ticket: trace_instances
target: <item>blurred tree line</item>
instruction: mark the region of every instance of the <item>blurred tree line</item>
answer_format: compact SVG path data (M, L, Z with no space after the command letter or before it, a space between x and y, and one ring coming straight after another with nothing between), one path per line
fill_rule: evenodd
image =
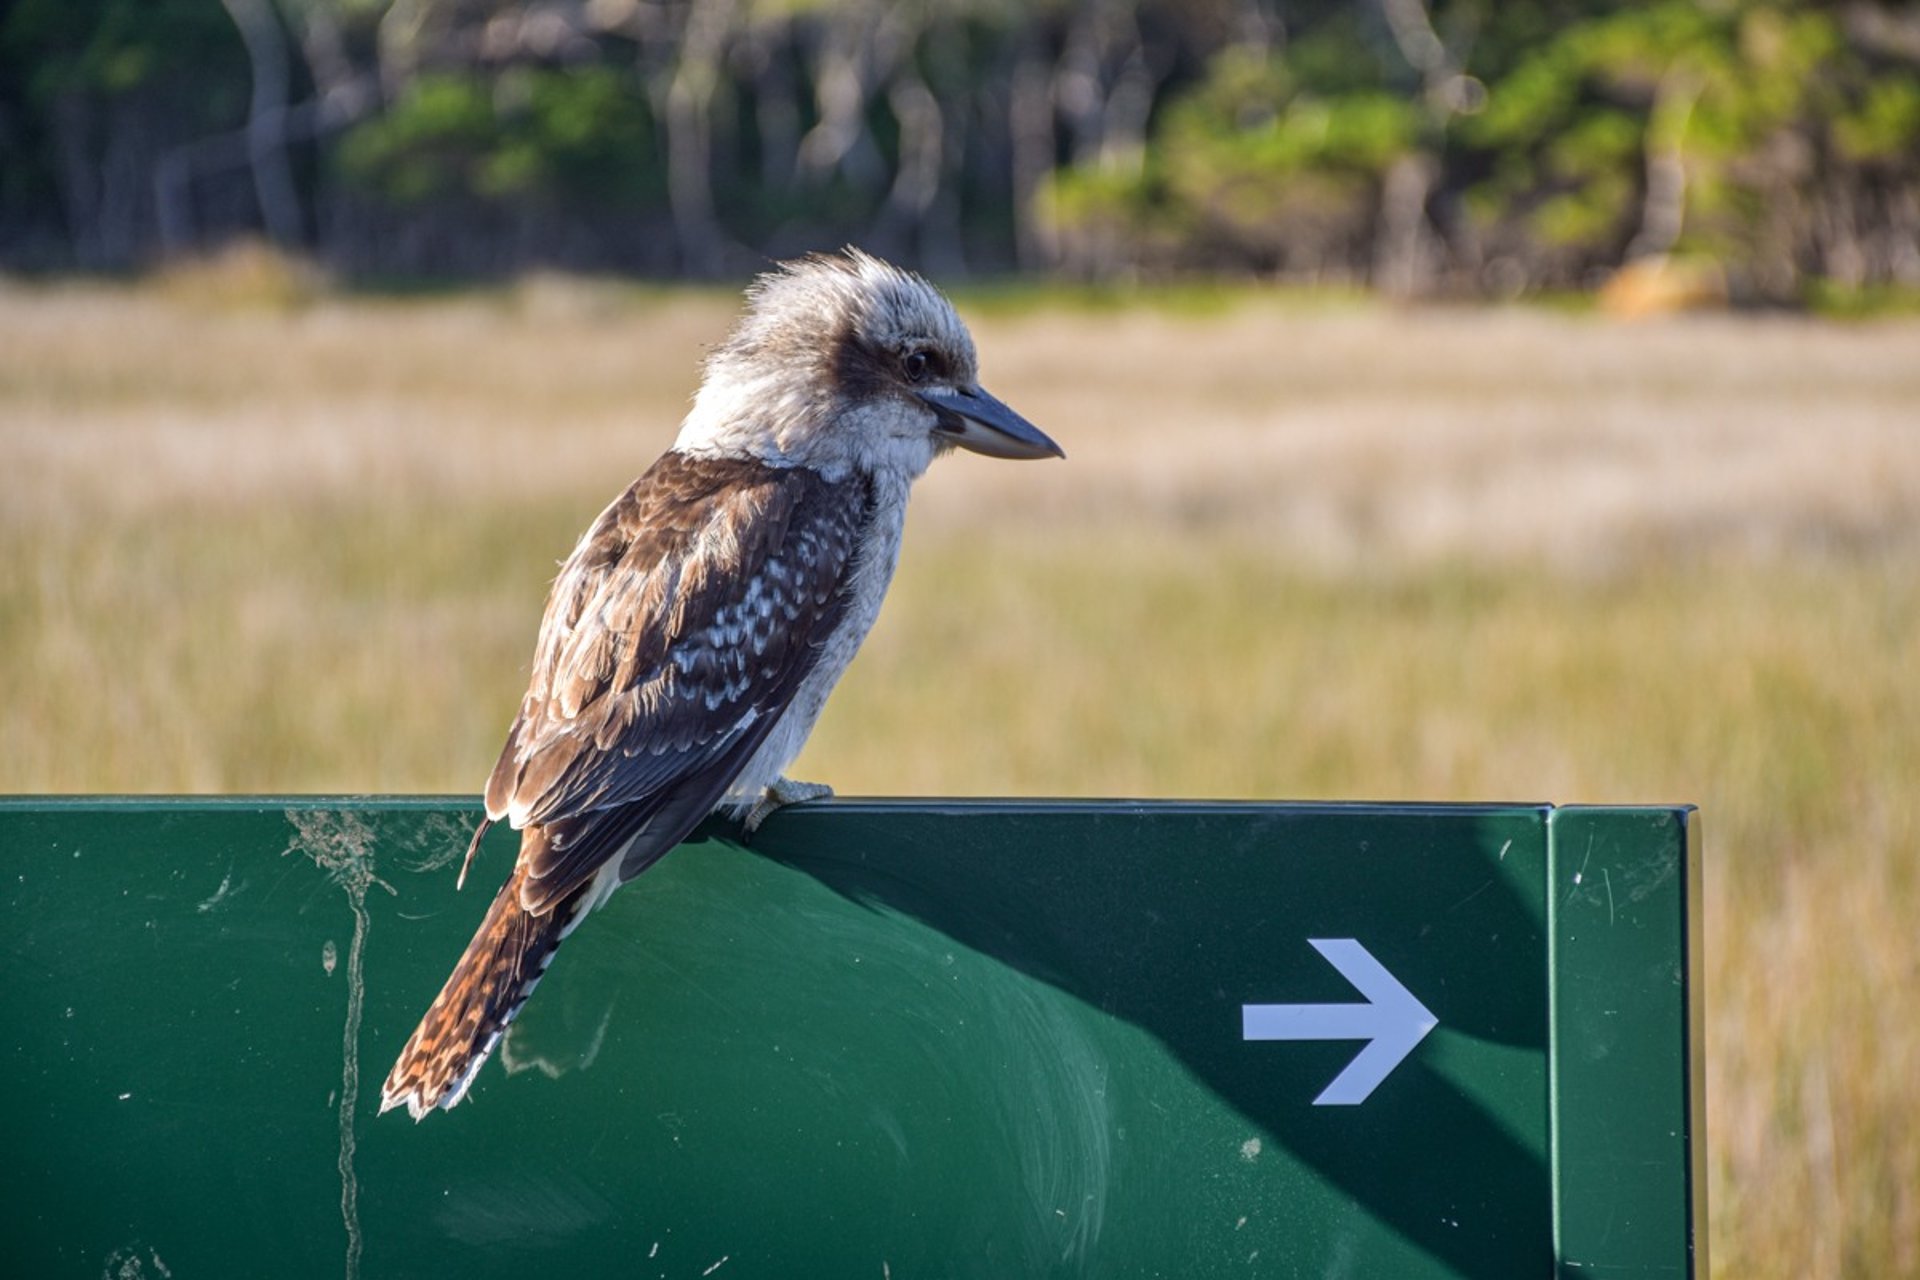
M1368 285L1401 294L1583 287L1627 262L1678 254L1714 264L1735 296L1790 301L1818 288L1920 287L1920 10L1909 4L1796 0L1037 0L11 0L0 17L0 260L18 269L130 269L255 233L351 276L494 275L539 266L701 276L733 273L774 256L852 241L945 275L1022 268L1094 278L1204 272Z

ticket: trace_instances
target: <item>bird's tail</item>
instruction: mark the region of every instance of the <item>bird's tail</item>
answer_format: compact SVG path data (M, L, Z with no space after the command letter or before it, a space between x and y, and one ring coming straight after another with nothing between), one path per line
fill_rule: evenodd
M383 1086L380 1112L404 1105L417 1122L433 1108L449 1109L462 1100L479 1070L542 977L558 945L593 902L595 885L591 881L537 916L521 906L522 873L517 869L500 891L456 966L401 1052Z

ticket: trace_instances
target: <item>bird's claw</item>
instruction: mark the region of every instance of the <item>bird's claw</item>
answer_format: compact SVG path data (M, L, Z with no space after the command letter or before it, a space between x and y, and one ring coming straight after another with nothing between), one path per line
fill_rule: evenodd
M747 813L743 821L745 831L752 835L775 810L791 804L830 797L834 794L832 787L826 784L797 781L782 777L767 787L761 798Z

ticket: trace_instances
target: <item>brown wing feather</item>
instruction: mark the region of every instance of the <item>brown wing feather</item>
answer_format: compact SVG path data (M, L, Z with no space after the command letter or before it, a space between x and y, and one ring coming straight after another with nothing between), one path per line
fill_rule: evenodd
M841 613L843 584L868 504L858 480L834 484L810 470L668 453L595 521L555 581L539 637L529 690L487 787L487 814L525 828L551 828L544 837L523 841L524 902L535 911L582 884L615 849L606 837L618 826L622 841L668 807L676 829L659 837L675 843L719 798L790 699ZM619 822L602 824L617 809Z

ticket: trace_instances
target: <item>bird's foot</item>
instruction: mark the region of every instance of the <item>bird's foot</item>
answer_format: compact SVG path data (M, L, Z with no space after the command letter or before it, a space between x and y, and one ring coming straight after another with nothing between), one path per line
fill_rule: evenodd
M830 797L834 794L832 787L826 784L797 781L781 777L766 788L761 799L748 811L743 821L745 831L749 834L756 832L761 823L776 810L790 804Z

